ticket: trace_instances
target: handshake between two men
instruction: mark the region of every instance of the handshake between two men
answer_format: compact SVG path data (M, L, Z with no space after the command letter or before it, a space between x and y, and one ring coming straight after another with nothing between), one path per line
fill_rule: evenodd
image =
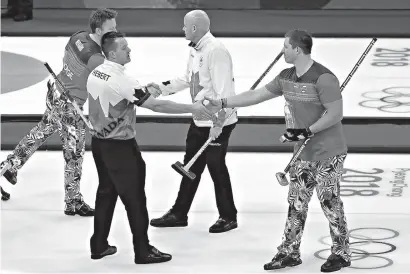
M302 129L298 129L288 128L285 132L280 138L281 142L295 142L304 140L312 137L313 133L308 129L310 128ZM203 99L203 103L207 109L213 113L217 113L226 108L227 103L227 99L214 99L206 97Z
M192 109L193 119L199 121L212 121L214 125L210 128L209 137L213 140L218 138L222 132L223 125L225 121L230 118L226 116L226 112L220 107L215 105L209 104L209 98L202 98L201 100L195 101L192 105ZM155 98L161 95L169 95L173 94L166 90L161 86L155 83L150 83L146 85L148 92ZM217 100L214 101L217 102Z
M314 135L310 130L309 128L296 129L292 128L288 128L282 136L281 135L280 141L283 142L296 142L305 140L310 138ZM205 107L213 113L217 113L223 109L227 107L227 100L226 98L222 99L214 99L206 97L203 99Z

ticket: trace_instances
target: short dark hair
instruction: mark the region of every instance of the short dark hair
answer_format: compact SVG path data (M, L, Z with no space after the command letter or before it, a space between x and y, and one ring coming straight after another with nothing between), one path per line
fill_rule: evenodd
M118 38L124 38L125 36L125 34L124 33L112 31L113 32L108 32L103 35L101 41L101 47L103 52L106 57L108 57L108 53L113 50L114 50L116 46L115 41Z
M302 50L304 54L311 54L311 52L313 44L312 35L306 31L305 30L301 30L295 29L296 30L291 30L286 33L284 36L289 38L289 42L292 46L293 48L298 47Z
M91 13L89 20L89 25L93 34L94 32L95 34L96 28L101 28L105 21L116 18L118 14L116 11L106 8L99 8Z

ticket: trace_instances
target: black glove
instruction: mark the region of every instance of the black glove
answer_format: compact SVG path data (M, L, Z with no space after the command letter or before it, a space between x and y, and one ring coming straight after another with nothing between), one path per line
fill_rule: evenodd
M310 138L314 135L310 130L309 128L303 129L295 129L289 128L289 130L288 128L282 137L281 136L281 141L284 142L292 142L304 140L308 138Z

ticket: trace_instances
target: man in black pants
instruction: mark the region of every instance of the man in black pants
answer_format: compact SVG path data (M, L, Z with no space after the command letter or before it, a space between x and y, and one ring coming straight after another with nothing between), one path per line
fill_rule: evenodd
M94 232L90 241L92 259L100 259L106 256L116 253L116 247L108 245L108 238L115 206L119 196L125 207L133 237L133 241L136 264L160 263L171 260L171 255L160 252L154 247L149 244L147 232L149 219L146 206L145 185L146 167L135 139L136 130L136 117L135 106L147 108L157 112L174 113L191 113L203 119L209 119L215 116L204 107L202 101L192 105L174 103L170 101L154 99L149 92L130 76L126 75L124 65L130 62L130 50L123 34L115 32L109 32L102 37L102 49L107 59L92 71L87 82L87 88L89 95L89 103L90 121L95 129L91 131L92 139L91 145L99 179L99 184L96 196L94 226Z
M190 170L197 176L194 181L184 178L182 179L178 196L172 209L160 218L151 220L151 225L157 227L166 227L187 226L188 222L187 216L199 184L203 171L207 165L214 184L216 200L219 216L218 220L209 229L209 233L221 233L237 228L237 210L235 206L229 173L226 164L225 159L230 136L236 125L237 117L235 112L228 120L227 118L233 109L228 109L218 113L218 121L214 122L201 120L194 116L187 135L186 144L186 151L184 159L184 166L196 154L209 137L214 139L193 165ZM232 60L229 52L222 43L211 34L209 17L203 10L195 10L188 13L184 19L184 28L186 39L192 42L188 43L191 48L186 71L183 76L160 84L151 84L161 90L161 95L169 95L190 88L192 102L202 100L205 96L216 99L235 95L235 90Z

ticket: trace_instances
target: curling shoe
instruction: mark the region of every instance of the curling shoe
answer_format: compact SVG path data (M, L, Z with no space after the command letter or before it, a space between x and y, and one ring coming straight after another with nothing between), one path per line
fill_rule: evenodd
M328 258L326 262L321 266L321 272L332 272L337 271L344 267L347 267L351 265L351 262L343 259L342 256L334 254L331 254Z
M66 203L65 209L64 212L66 215L73 216L77 214L78 215L84 217L94 216L94 214L95 210L93 209L87 204L83 201L74 201L72 202Z
M1 200L6 201L10 199L10 194L7 192L1 187L0 186L1 194Z
M236 220L228 220L221 217L216 221L216 223L212 225L209 229L209 233L221 233L229 231L237 228L238 226L238 224Z
M153 219L150 221L150 225L154 227L186 227L188 224L188 217L186 216L180 216L180 214L176 213L171 213L173 212L169 211L161 217L159 218Z
M264 266L264 270L272 270L281 269L287 267L293 267L301 264L302 260L298 257L295 258L290 255L287 255L283 253L277 253L273 258L271 262L265 264Z
M91 254L91 259L98 260L96 259L101 259L106 256L112 255L118 252L116 246L110 246L110 244L104 252L98 254L94 253Z
M152 246L150 246L150 249L147 254L146 254L142 256L136 256L134 261L136 265L137 264L146 264L161 263L169 261L172 259L172 256L169 254L161 252L156 248Z

